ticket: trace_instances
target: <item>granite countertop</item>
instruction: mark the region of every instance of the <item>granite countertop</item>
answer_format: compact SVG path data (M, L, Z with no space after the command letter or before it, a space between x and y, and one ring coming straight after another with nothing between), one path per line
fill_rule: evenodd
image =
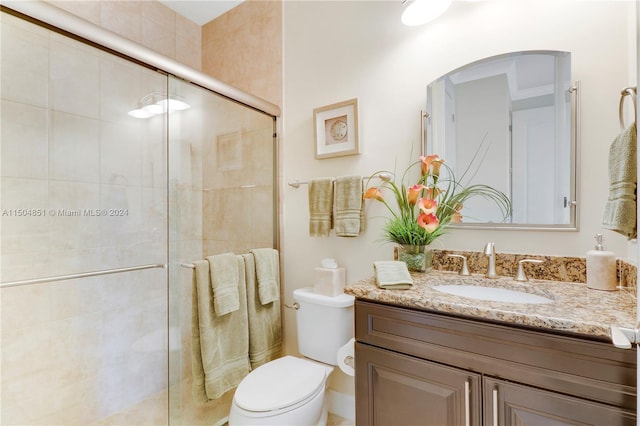
M527 282L518 282L509 277L499 277L495 279L487 279L482 275L460 276L456 272L434 271L427 273L411 273L414 284L410 290L387 290L378 288L373 277L368 278L346 286L344 292L362 300L386 303L406 307L461 315L469 317L499 321L515 325L531 326L546 329L600 337L609 337L609 325L635 328L636 308L636 299L630 292L624 290L606 291L588 289L585 283L578 283L532 279ZM480 285L487 287L499 287L541 295L554 300L552 303L538 304L487 301L452 295L433 289L434 286L451 284Z

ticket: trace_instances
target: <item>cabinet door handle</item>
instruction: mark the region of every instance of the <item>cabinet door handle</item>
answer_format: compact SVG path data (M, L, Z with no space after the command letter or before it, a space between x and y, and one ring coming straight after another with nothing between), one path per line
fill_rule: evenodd
M494 388L492 394L493 392L493 426L498 426L498 389Z
M465 396L465 426L470 426L470 384L468 379L467 381L466 379L464 388Z

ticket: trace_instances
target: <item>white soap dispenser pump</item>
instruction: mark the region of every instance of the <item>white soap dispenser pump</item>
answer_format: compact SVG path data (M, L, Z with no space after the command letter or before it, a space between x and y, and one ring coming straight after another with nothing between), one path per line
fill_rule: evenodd
M593 289L611 291L617 289L616 258L614 253L610 251L606 251L603 242L603 238L602 234L595 234L596 243L595 250L588 250L586 257L586 279L587 287Z

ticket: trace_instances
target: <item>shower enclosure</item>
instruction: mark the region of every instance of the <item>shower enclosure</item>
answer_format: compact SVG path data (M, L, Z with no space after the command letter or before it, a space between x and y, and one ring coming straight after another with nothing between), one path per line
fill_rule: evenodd
M176 66L160 57L155 64L151 53L143 51L140 58L111 45L105 50L98 43L31 21L5 7L1 13L0 248L0 425L214 424L227 416L229 400L197 407L191 400L191 298L192 270L180 266L213 254L227 252L241 253L257 247L276 247L275 108L251 106L251 95L213 92L208 77Z

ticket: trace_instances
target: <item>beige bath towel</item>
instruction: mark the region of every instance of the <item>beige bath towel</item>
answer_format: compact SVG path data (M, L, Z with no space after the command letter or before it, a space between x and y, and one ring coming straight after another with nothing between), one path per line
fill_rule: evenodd
M192 308L192 352L193 396L196 401L204 403L218 398L228 391L236 387L240 382L250 371L250 365L248 355L248 325L244 267L243 259L239 255L236 259L240 285L239 290L240 308L236 311L223 316L217 316L213 307L213 292L210 280L209 261L195 261L195 271L193 283Z
M279 256L277 250L270 248L251 249L250 252L254 257L258 292L259 299L261 304L266 305L275 301L279 300L280 294Z
M281 356L282 343L282 329L279 299L267 305L262 304L258 295L258 289L256 277L256 267L253 254L246 254L241 256L243 257L245 266L245 275L247 290L247 303L249 330L249 356L252 370L263 364L264 364Z
M374 261L374 273L377 286L384 289L403 290L411 288L413 284L413 281L405 263L401 261Z
M309 232L311 237L328 237L333 226L333 178L318 178L312 179L309 183L309 190L308 194L309 202Z
M361 225L363 216L364 206L362 183L362 176L345 176L336 178L335 189L335 222L334 227L337 236L344 237L357 237L362 231Z
M240 305L239 300L239 278L236 255L232 253L227 253L218 255L207 257L209 264L212 288L213 290L213 305L217 316L221 316L238 310Z
M603 227L619 233L630 239L637 238L637 219L636 215L637 205L637 156L636 127L635 123L615 138L610 147L609 156L609 194L603 217Z

